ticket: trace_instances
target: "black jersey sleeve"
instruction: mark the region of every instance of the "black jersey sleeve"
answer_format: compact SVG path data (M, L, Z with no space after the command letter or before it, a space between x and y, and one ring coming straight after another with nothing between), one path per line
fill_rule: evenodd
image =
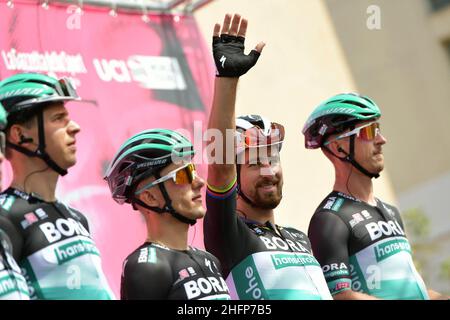
M17 258L16 260L13 256L12 248L13 249L11 240L8 234L6 233L0 228L0 262L2 262L2 268L0 268L0 270L14 271L20 274L22 274L21 270L17 263Z
M0 300L8 299L21 300L29 300L29 294L27 285L22 272L16 260L12 255L12 242L8 235L0 228L0 296Z
M235 181L233 185L225 190L212 189L209 185L206 194L206 200L207 212L203 222L204 236L204 243L206 250L210 252L220 260L224 277L227 277L231 269L237 261L240 261L246 254L246 246L249 242L251 232L245 223L239 217L236 212L237 185Z
M140 263L135 256L131 256L124 262L121 283L121 300L166 300L171 287L174 281L172 277L170 266L162 261L154 264L152 263Z
M9 242L11 246L11 251L12 255L17 262L21 259L21 255L23 244L23 238L20 232L14 224L6 217L0 212L0 230L2 230L7 237Z
M337 215L328 211L322 211L314 214L310 223L308 233L314 255L321 265L329 289L332 295L336 294L342 291L351 289L351 272L349 260L348 247L347 245L350 234L348 227Z

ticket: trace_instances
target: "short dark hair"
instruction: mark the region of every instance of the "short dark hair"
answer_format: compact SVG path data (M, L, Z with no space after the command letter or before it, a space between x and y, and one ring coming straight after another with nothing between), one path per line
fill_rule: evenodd
M5 130L7 133L8 131L12 125L16 124L23 125L29 128L30 127L32 126L32 121L36 115L47 107L51 106L52 105L56 103L54 102L46 102L48 103L43 103L37 106L31 107L33 108L28 108L22 111L14 112L9 114L7 120L8 124Z

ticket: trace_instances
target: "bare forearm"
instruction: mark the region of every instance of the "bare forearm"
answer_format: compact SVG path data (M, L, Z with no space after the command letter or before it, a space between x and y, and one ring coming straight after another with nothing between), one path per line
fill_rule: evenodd
M237 85L239 77L243 75L255 65L265 45L262 41L246 56L244 52L244 43L248 24L247 20L242 18L238 13L233 16L226 14L224 18L222 26L218 23L214 24L213 35L213 55L219 77L216 76L212 109L209 120L208 129L209 143L207 149L208 155L213 157L209 159L208 176L208 183L213 186L218 188L229 186L236 177L234 136L235 124L235 109ZM214 139L220 139L220 141L214 141Z
M209 118L208 129L213 129L208 132L216 139L220 139L223 141L214 141L210 138L209 142L215 144L215 151L212 159L209 159L208 179L208 183L218 187L228 185L236 175L234 164L230 163L230 160L234 160L234 145L232 140L227 142L227 138L232 138L233 135L227 134L227 130L233 132L235 128L235 107L238 78L233 78L217 77L215 80L215 86L213 102L211 113ZM219 134L215 134L214 130Z
M368 295L363 293L357 292L350 290L345 290L347 291L343 291L333 296L334 300L379 300L379 299L373 296Z
M221 131L224 136L227 129L234 129L235 123L235 109L236 97L238 78L215 77L215 83L214 94L212 108L209 119L208 128L211 129L217 129Z

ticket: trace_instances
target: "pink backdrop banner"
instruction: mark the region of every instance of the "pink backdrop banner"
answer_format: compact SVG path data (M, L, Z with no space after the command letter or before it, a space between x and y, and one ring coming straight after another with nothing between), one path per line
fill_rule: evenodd
M194 139L194 126L199 130L205 129L211 100L214 71L209 45L205 43L192 16L148 15L150 21L144 21L141 14L130 14L120 13L114 17L104 10L84 6L81 11L75 6L50 4L48 10L33 2L14 1L14 7L10 8L1 0L0 5L0 79L21 72L40 72L59 77L71 77L79 94L86 101L82 103L71 102L67 104L71 116L82 128L77 137L78 160L67 176L61 178L57 190L58 198L83 212L88 218L93 236L102 255L103 268L115 293L119 297L121 266L125 257L145 240L146 234L143 218L128 205L121 206L112 200L108 187L102 177L112 157L122 143L133 134L149 128L185 129ZM198 222L190 231L189 244L203 248L202 222ZM3 189L11 182L11 170L5 162L3 174ZM206 171L205 165L199 165L199 174L205 177ZM197 143L196 148L202 158L202 144Z

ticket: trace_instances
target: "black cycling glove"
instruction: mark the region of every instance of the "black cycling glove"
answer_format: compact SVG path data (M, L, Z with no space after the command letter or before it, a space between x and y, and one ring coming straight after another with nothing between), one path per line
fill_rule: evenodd
M227 34L223 34L220 36L213 36L213 55L217 70L217 77L239 77L244 74L255 65L260 55L260 53L253 49L248 55L244 55L244 45L245 37L233 36Z

